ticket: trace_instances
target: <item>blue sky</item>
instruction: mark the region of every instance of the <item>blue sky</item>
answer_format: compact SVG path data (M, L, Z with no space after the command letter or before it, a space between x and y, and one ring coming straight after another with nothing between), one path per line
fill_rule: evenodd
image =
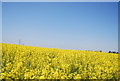
M2 3L0 1L0 42L2 42Z
M118 2L120 0L2 0L2 2Z
M21 3L23 2L16 3L18 2L10 3L6 3L4 2L2 7L3 11L3 42L9 43L13 43L18 44L19 39L26 45L38 46L43 47L57 48L68 49L90 50L101 50L106 51L110 50L117 51L118 49L118 11L117 2L68 2L59 3L61 2L54 3L56 2L45 3L41 2L42 3L26 2Z

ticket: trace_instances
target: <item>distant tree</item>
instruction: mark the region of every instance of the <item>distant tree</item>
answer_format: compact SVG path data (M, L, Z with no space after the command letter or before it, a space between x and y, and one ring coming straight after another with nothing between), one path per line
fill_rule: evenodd
M111 53L111 51L107 52L110 53Z
M102 52L101 49L100 52Z

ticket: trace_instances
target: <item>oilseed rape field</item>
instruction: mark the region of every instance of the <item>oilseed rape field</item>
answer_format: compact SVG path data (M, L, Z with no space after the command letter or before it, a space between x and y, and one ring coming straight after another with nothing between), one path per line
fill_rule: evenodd
M12 79L10 80L17 79L118 79L120 78L119 75L120 70L118 68L118 63L119 57L118 59L118 54L109 53L101 52L88 51L74 50L69 50L53 48L47 48L37 47L27 46L12 44L8 44L2 43L2 48L0 51L3 51L0 53L1 59L0 58L1 64L1 79Z

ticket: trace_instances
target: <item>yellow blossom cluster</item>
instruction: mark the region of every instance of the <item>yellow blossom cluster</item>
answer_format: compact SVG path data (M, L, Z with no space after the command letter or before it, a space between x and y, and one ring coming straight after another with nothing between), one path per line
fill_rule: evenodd
M1 71L1 79L42 79L118 79L120 78L118 75L118 74L120 71L118 68L118 63L119 57L118 59L118 54L109 53L101 52L88 51L74 50L68 50L53 48L47 48L37 47L18 45L12 44L8 44L2 43L2 53L0 53L1 57L2 55Z

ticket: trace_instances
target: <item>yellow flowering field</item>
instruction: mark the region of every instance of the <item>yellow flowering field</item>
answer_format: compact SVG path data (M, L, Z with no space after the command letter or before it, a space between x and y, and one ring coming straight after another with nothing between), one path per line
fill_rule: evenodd
M1 75L2 73L1 79L119 79L118 73L120 72L118 68L118 54L109 53L99 52L90 51L72 50L68 50L53 48L47 48L37 47L18 45L12 44L8 44L2 43L2 53L0 53L0 54L2 57L0 60L2 59L1 70Z

